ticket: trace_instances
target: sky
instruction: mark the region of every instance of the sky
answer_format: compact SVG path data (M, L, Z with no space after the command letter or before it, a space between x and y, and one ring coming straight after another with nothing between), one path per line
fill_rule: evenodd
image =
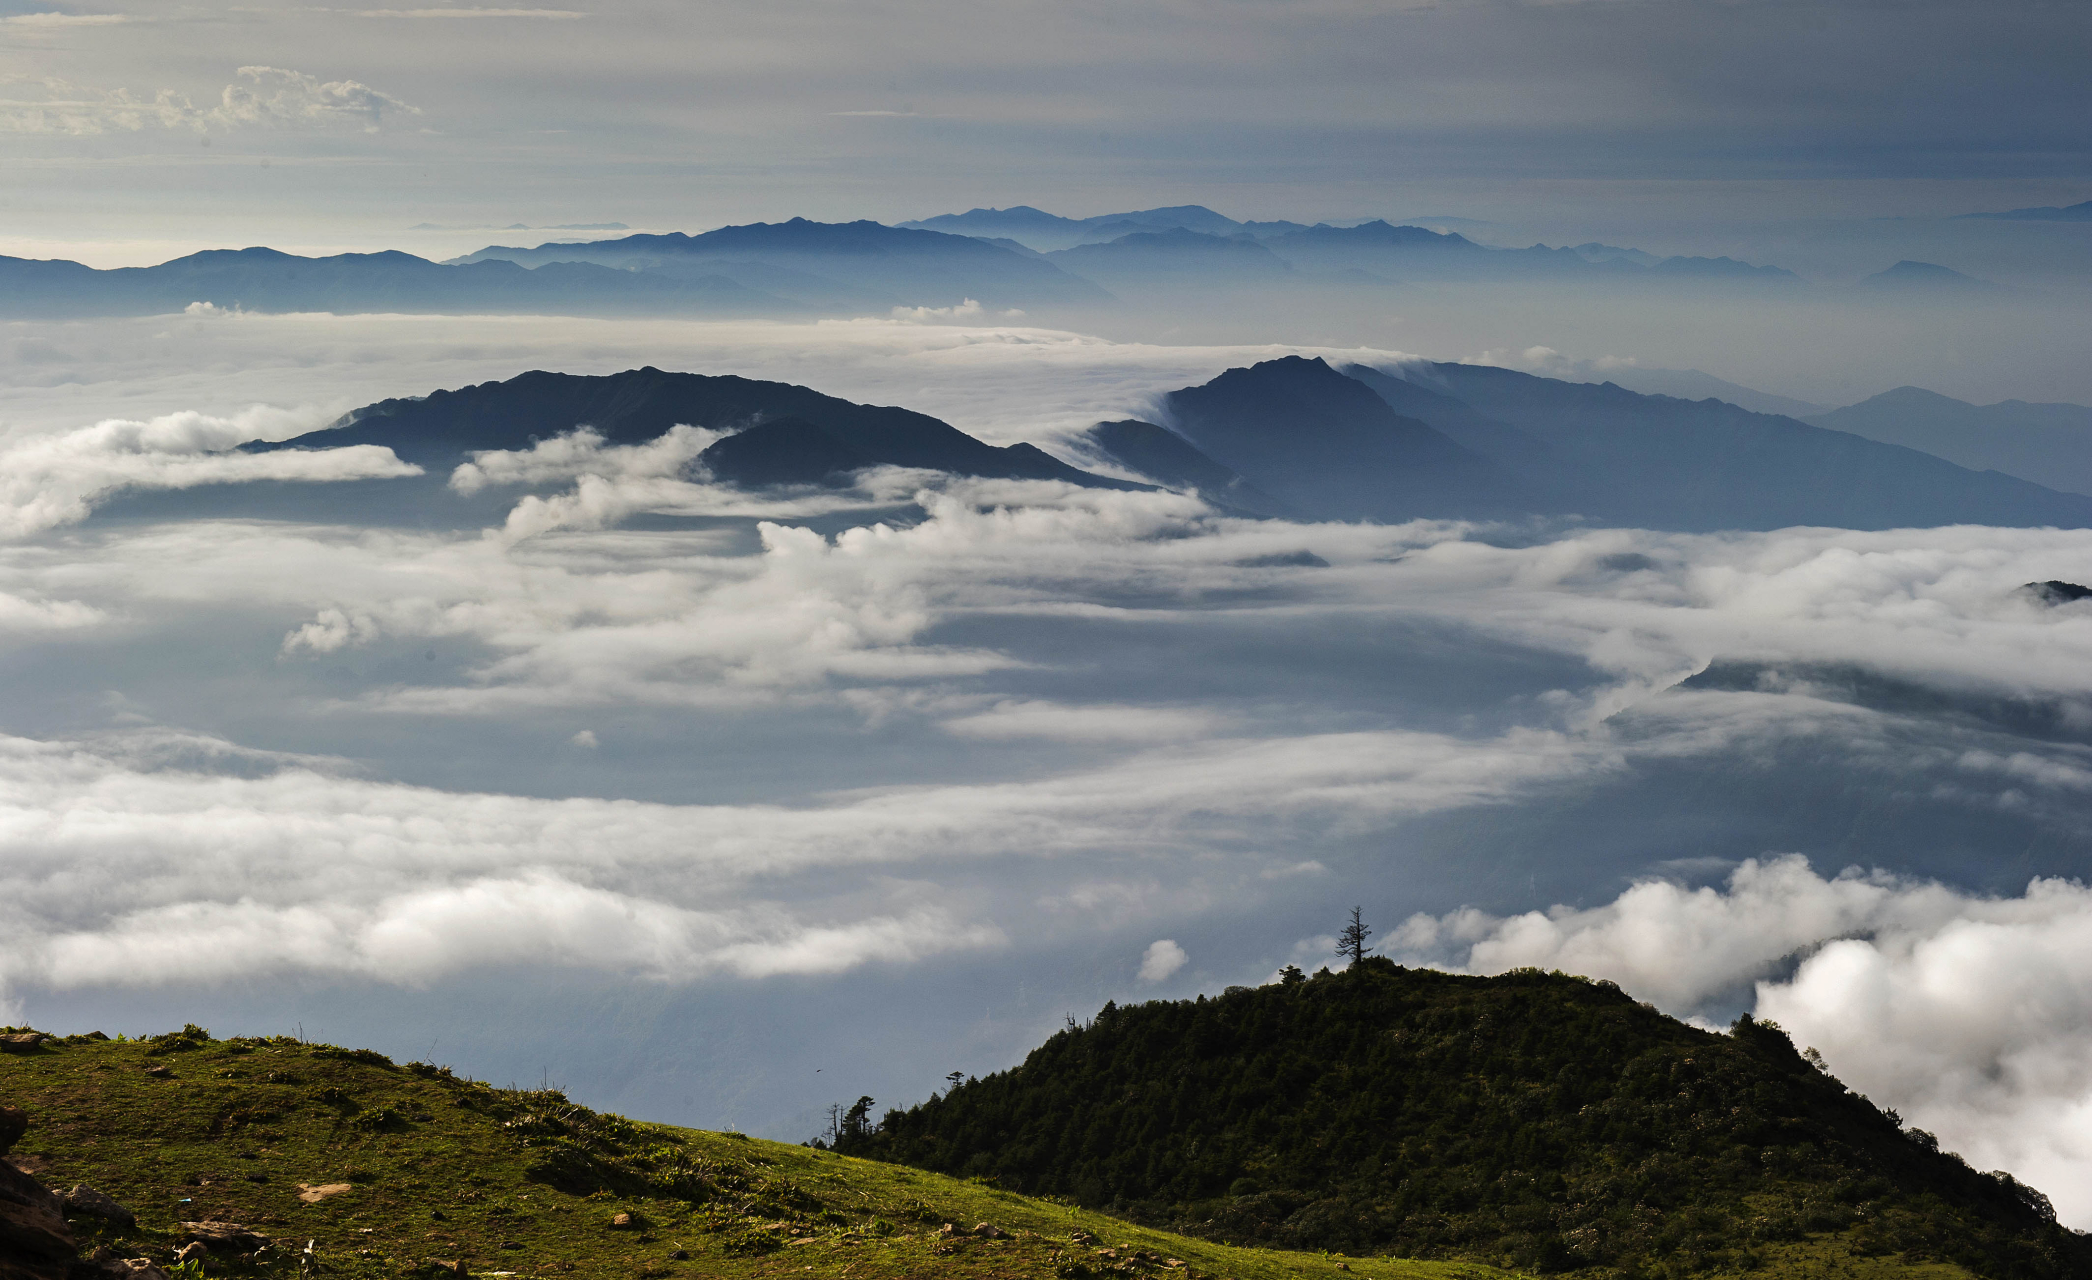
M1238 366L1296 351L1399 370L1428 355L1563 371L1692 366L1832 405L1911 380L1974 398L2092 399L2078 330L2092 240L2072 224L1949 223L1950 214L2088 200L2088 22L2072 4L1564 2L644 4L380 9L0 2L0 252L130 266L209 246L448 253L579 222L690 230L760 218L898 219L1017 202L1077 215L1197 201L1241 218L1472 217L1492 244L1602 237L1663 252L1752 255L1835 286L1923 249L2041 295L1955 315L1699 304L1664 312L1516 288L1414 294L1404 309L1138 311L1092 327L905 309L814 322L249 314L201 304L173 316L0 324L0 1017L63 1030L294 1032L442 1062L496 1082L554 1080L584 1101L655 1119L805 1139L836 1099L920 1100L952 1071L992 1072L1104 1001L1186 997L1325 963L1353 903L1395 959L1483 973L1530 963L1610 978L1672 1014L1719 1027L1746 1010L1778 1019L1848 1082L1986 1168L2008 1168L2092 1227L2092 605L2042 606L2022 583L2092 579L2092 533L2032 528L1669 534L1663 530L1246 522L1188 496L878 471L847 492L750 496L692 477L704 430L619 449L579 433L422 475L379 448L239 454L237 443L296 436L364 403L548 368L600 374L641 365L772 378L937 415L995 445L1028 440L1085 463L1079 432Z
M38 245L127 262L182 246L265 240L280 247L371 247L416 225L623 223L682 230L785 217L905 219L980 205L1031 203L1074 215L1197 201L1242 218L1462 215L1534 232L1625 231L1728 238L1881 217L1923 217L2092 199L2085 65L2092 43L2077 6L2025 0L1980 6L1900 0L1825 3L1754 0L1365 0L926 3L611 3L581 8L226 6L147 1L102 5L0 2L0 160L10 176L0 213L15 252Z

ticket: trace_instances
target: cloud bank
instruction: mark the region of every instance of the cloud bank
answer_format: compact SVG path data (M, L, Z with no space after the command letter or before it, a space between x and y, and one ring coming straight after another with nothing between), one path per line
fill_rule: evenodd
M180 490L202 485L280 481L319 483L419 475L421 469L402 462L389 449L377 446L247 453L232 452L237 445L273 434L286 435L320 424L311 411L286 411L258 405L226 419L187 410L146 420L112 419L68 432L20 437L0 445L0 537L20 537L85 519L97 502L124 490Z

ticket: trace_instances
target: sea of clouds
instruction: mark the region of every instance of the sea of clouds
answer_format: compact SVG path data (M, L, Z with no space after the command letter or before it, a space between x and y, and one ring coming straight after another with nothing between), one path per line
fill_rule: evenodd
M2092 1224L2092 897L2081 884L2092 780L2092 605L2044 606L2021 583L2092 577L2092 532L1975 528L1684 535L1640 530L1246 522L1186 496L877 471L853 490L754 498L690 473L712 433L688 428L627 448L582 432L422 478L417 519L241 513L239 491L323 492L411 477L385 450L239 454L240 440L294 436L354 404L547 367L594 373L645 364L773 378L936 413L988 440L1063 448L1090 421L1150 412L1159 394L1280 349L1147 347L1043 330L882 320L810 325L205 314L0 330L0 624L10 719L0 723L0 995L14 1015L69 1030L111 992L151 993L179 1024L181 999L238 988L348 1004L578 973L654 989L876 992L829 1039L900 1021L921 1042L966 1040L984 1070L1013 1062L1071 1003L1209 991L1320 958L1340 911L1364 900L1395 958L1484 973L1530 964L1610 978L1669 1012L1718 1024L1746 1009L1780 1021L1846 1081L1985 1167L2005 1167L2051 1194L2068 1222ZM791 1005L734 1004L732 995L679 1034L730 1039L736 1018L804 1039ZM927 1048L861 1070L884 1099L928 1090L948 1059ZM751 1116L784 1136L828 1098L777 1082ZM919 992L973 980L972 995L1033 1010L985 1035L975 1012ZM765 1062L719 1049L705 1068L763 1074ZM596 1097L644 1108L706 1086L668 1090Z

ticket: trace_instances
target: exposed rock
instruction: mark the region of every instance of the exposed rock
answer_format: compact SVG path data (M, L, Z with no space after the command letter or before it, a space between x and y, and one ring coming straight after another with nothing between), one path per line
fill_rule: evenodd
M126 1229L136 1227L136 1215L111 1197L97 1189L81 1184L59 1197L65 1214L68 1218L89 1217L101 1219Z
M101 1246L86 1258L74 1263L69 1273L68 1280L168 1280L166 1272L146 1258L123 1258L107 1246Z
M0 1052L17 1053L32 1052L51 1037L42 1032L31 1031L0 1035Z
M627 1212L619 1212L612 1217L610 1226L615 1229L630 1229L633 1225L633 1219L631 1214Z
M145 1074L152 1077L165 1079L173 1077L174 1073L172 1069L164 1065L156 1065L146 1069Z
M0 1106L0 1156L5 1156L26 1131L28 1126L28 1114L17 1107Z
M2092 596L2092 589L2079 584L2058 580L2026 583L2021 589L2047 604L2052 606L2070 603Z
M183 1222L184 1240L204 1245L211 1253L225 1255L248 1254L269 1247L271 1240L236 1223L222 1221Z
M301 1183L299 1199L306 1203L316 1203L332 1196L348 1192L353 1189L352 1184L345 1182L340 1183L313 1185Z
M973 1234L979 1237L990 1239L1002 1238L1007 1234L988 1222L982 1222L975 1225L973 1229Z
M0 1160L0 1280L63 1280L76 1256L78 1247L57 1200L41 1183L5 1160Z
M190 1242L178 1250L175 1255L177 1263L188 1263L192 1261L200 1261L208 1257L210 1251L202 1242Z

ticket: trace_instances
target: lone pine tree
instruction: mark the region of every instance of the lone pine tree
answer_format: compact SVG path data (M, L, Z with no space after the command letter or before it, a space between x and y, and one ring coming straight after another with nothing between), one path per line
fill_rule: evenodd
M1363 960L1370 949L1365 946L1366 940L1374 931L1362 923L1362 908L1354 905L1349 923L1340 935L1335 953L1339 957L1348 958L1354 966Z

